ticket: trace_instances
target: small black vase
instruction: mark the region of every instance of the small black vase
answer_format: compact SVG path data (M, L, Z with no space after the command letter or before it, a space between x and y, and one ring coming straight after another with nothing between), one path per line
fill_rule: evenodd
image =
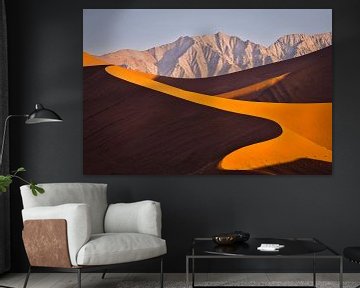
M248 232L240 231L235 231L232 233L236 235L236 242L245 242L250 239L250 234Z

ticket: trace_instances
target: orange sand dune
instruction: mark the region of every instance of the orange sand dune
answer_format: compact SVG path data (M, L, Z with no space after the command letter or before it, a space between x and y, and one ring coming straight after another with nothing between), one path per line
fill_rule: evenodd
M256 92L260 92L266 89L271 87L284 79L290 74L286 73L279 76L267 79L259 82L242 88L227 92L215 95L213 96L219 97L233 99L239 98L253 93Z
M109 65L108 63L86 52L83 52L83 67L93 66L102 65Z
M307 158L329 162L332 162L332 152L322 146L318 145L304 137L303 137L289 129L283 128L283 132L281 136L275 138L267 141L250 145L237 150L227 155L219 164L219 168L228 170L257 169L264 167L291 162L302 158L300 154ZM300 148L303 151L299 151Z
M128 82L112 76L105 71L104 66L85 67L83 72L84 86L83 116L84 120L83 135L84 173L96 175L122 174L143 175L206 175L263 174L263 171L243 170L222 170L218 168L218 164L224 157L238 148L275 138L282 133L281 127L275 122L261 118L233 113L197 104ZM329 174L331 167L328 163L318 169L318 160L304 160L305 165L280 166L277 170L266 170L271 173L280 174L290 173L295 174Z
M109 63L105 62L105 61L94 56L86 52L83 52L83 67L93 66L104 65L109 65ZM152 74L139 71L131 70L134 74L134 75L138 75L140 77L144 77L150 79L154 79L158 76Z
M188 91L178 88L143 77L136 72L117 66L109 66L105 68L109 74L126 81L157 91L179 98L199 104L230 112L265 118L276 122L283 128L283 133L277 138L242 148L226 156L220 164L221 169L246 170L255 169L267 166L294 161L302 158L315 159L330 162L332 161L332 154L331 150L332 144L332 103L313 103L315 104L254 102L239 100L235 100L217 97L209 97L209 95ZM259 159L254 162L254 155ZM258 155L264 155L260 158ZM293 146L289 149L289 145Z

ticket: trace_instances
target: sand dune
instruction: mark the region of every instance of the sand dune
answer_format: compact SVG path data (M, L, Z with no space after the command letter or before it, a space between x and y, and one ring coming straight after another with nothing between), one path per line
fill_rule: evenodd
M247 96L248 95L252 95L255 93L261 92L270 88L280 82L284 80L289 74L290 73L286 73L279 76L267 79L259 82L242 88L227 92L215 95L214 96L223 98L236 99L241 99ZM273 101L276 102L278 101Z
M331 162L332 160L332 152L320 145L316 145L311 141L288 129L284 128L281 136L275 138L267 141L250 145L239 149L226 156L219 164L219 168L229 170L250 170L287 163L303 158ZM300 156L302 153L303 157Z
M282 127L286 127L320 145L331 148L331 137L332 103L315 103L311 104L297 103L278 103L256 102L227 99L219 97L210 97L204 94L188 91L149 79L141 78L131 70L116 66L107 66L106 71L111 75L138 85L199 104L231 112L269 119L279 123Z
M243 71L220 76L197 79L183 79L157 76L156 81L189 91L197 92L209 95L219 96L224 94L227 99L232 94L231 98L236 99L257 101L264 102L305 103L323 103L332 101L332 46L314 52L300 57L292 59L258 67ZM270 79L281 79L276 84L264 88L271 88L267 90L263 89L244 94L238 96L234 91L244 89L248 89L249 86L258 85L269 83ZM286 74L286 78L282 79L280 78Z
M103 60L96 57L86 52L83 52L83 67L96 66L100 65L104 65L108 66L109 64ZM159 76L148 73L133 70L133 74L139 76L139 77L143 77L151 79L154 79L158 77Z
M262 167L261 169L253 170L251 171L255 174L256 173L264 175L292 175L296 174L301 175L332 175L332 166L331 162L322 161L303 158L295 161L270 166Z
M287 75L287 77L271 86L256 93L246 95L238 97L237 99L256 101L279 102L291 102L289 103L302 102L312 103L321 102L332 102L333 94L333 89L332 85L333 81L332 58L331 47L323 51L318 51L323 53L319 59L319 60L313 62L305 67L292 72Z
M267 166L294 161L301 158L306 158L331 162L332 158L331 145L331 129L332 103L326 103L305 104L291 103L275 103L255 102L227 99L217 97L213 97L195 92L191 92L149 79L138 77L132 71L116 66L107 66L106 71L111 75L138 85L199 104L231 112L264 118L277 122L281 127L283 131L282 135L276 140L253 144L252 146L243 148L227 156L221 163L220 167L224 169L235 170L247 170L256 169ZM289 143L297 148L289 149ZM264 157L256 157L261 154ZM307 137L307 141L302 140ZM255 156L258 160L254 161Z
M251 170L255 173L285 173L299 167L302 173L317 173L324 174L331 173L332 151L332 103L315 103L331 101L331 95L315 96L311 94L301 94L314 87L314 81L319 83L320 90L315 88L315 93L321 91L331 74L331 66L328 65L331 48L326 49L298 58L249 70L223 76L213 77L211 87L203 86L208 79L178 79L177 87L172 86L173 79L130 70L118 66L86 67L84 79L93 79L85 86L88 96L84 102L84 119L87 124L84 128L84 158L89 152L92 156L85 161L84 169L93 174L97 171L110 171L121 174L126 172L119 170L118 154L124 155L118 151L112 154L109 143L104 142L104 137L94 141L95 135L102 135L113 126L124 129L114 123L100 124L95 122L104 112L111 119L117 119L117 113L124 114L131 126L136 119L136 129L144 140L144 149L124 146L123 139L115 147L122 147L126 151L147 151L150 156L142 155L147 161L136 164L125 165L129 171L138 171L138 174L157 173L157 168L163 174L168 174L163 170L170 165L163 162L164 155L157 154L159 141L151 138L154 134L161 138L166 136L155 127L159 126L170 135L177 135L177 144L171 147L172 139L160 144L173 162L183 164L173 153L178 144L189 151L176 152L193 160L192 167L179 172L177 166L169 170L170 174L212 174L225 172L240 173ZM201 139L211 142L216 140L211 137L214 128L207 127L209 121L221 130L224 138L218 144L223 143L209 156L199 140L190 147L188 143L195 133L202 135ZM230 91L223 91L215 96L194 92L199 89L197 81L201 82L202 89L221 92L216 84L224 87L226 81L232 88L241 87ZM162 117L153 127L148 127L148 118L142 118L145 108ZM211 118L200 117L198 113L192 114L198 109L216 115L217 123L213 123ZM113 154L104 167L94 168L93 164L108 156ZM259 132L260 120L274 128ZM284 103L276 103L236 100L243 98L248 98L254 100L275 101ZM164 107L155 107L160 99L164 101L171 101ZM100 148L107 148L101 153L93 153ZM190 121L184 115L192 115L192 125ZM99 79L100 85L94 85L94 79ZM210 130L194 130L194 126ZM243 125L247 120L251 122L250 126ZM153 167L147 173L144 167ZM239 87L247 82L253 82L246 86ZM314 103L302 103L307 99ZM85 146L85 140L93 144ZM299 83L303 83L303 89L298 87ZM128 109L132 110L130 114L124 113ZM232 123L225 121L230 116ZM152 136L146 136L148 129ZM104 75L104 67L109 75ZM323 74L325 79L317 79ZM238 82L234 81L234 76L238 78ZM275 69L269 69L274 64ZM322 72L320 76L315 72ZM295 93L300 90L300 94Z
M93 66L102 65L108 65L108 63L103 60L96 57L86 52L83 52L83 67Z
M226 155L239 148L261 141L274 138L282 132L280 126L272 121L228 112L187 101L113 77L107 73L102 66L84 68L84 130L84 174L150 174L154 175L176 174L181 175L204 174L248 174L248 171L227 171L217 169L218 164Z

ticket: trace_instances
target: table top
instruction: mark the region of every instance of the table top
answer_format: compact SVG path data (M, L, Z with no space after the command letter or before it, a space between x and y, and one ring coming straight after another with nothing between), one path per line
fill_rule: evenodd
M337 252L315 238L251 238L247 241L243 243L239 243L231 245L218 245L213 242L211 238L195 238L193 241L191 256L206 256L217 257L228 256L249 258L256 257L311 257L341 257ZM263 243L266 244L278 244L285 246L277 251L261 251L256 249Z

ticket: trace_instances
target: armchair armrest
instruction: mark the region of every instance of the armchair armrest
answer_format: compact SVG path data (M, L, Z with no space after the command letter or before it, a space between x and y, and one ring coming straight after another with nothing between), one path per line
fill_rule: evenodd
M105 216L104 228L106 233L132 233L140 233L153 235L161 238L161 210L160 203L154 201L146 200L141 202L110 204Z
M89 239L91 234L91 226L89 208L87 204L63 204L65 205L35 207L22 210L23 221L32 220L61 219L66 220L66 228L69 254L72 266L77 266L76 258L79 250ZM33 241L39 241L40 235L37 235L37 238Z

